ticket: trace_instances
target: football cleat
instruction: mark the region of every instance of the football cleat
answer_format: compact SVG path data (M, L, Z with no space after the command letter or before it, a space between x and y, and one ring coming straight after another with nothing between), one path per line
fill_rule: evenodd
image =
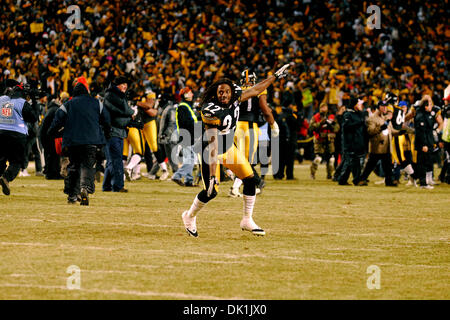
M430 185L426 185L424 186L420 186L421 189L426 189L430 190L434 189L434 187Z
M242 194L238 191L240 190L236 188L232 188L232 186L230 189L229 196L234 198L241 197L242 197Z
M189 235L190 236L194 237L198 237L198 235L196 227L196 217L193 218L188 215L188 211L184 211L182 215L182 219L186 230Z
M80 205L84 206L88 206L89 205L89 201L88 192L86 189L87 188L81 188L80 197L81 195L81 200Z
M243 218L241 221L240 226L243 231L248 231L255 235L259 236L263 236L265 235L265 231L258 226L253 220L252 218Z
M0 177L0 183L2 187L2 190L5 195L10 195L10 189L9 184L5 177Z
M125 176L127 181L132 181L131 174L132 176L132 169L128 168L125 168L124 170Z
M168 170L164 170L160 178L158 178L162 181L166 180L168 178L169 174Z

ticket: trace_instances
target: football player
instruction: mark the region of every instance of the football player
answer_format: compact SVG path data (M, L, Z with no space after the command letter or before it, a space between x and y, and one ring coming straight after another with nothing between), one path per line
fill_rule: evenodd
M392 112L392 125L394 129L400 131L399 135L394 135L392 138L392 147L391 149L392 161L397 163L405 171L409 178L408 186L412 185L416 186L414 176L414 170L412 164L411 141L408 133L412 133L413 129L406 130L407 126L405 126L405 120L407 112L407 101L402 101L398 102L398 97L392 93L388 92L386 95L386 100L389 104L388 111Z
M166 180L169 175L163 151L158 149L157 136L157 129L156 118L158 113L158 109L159 101L156 97L156 94L150 90L146 90L146 97L136 104L139 106L149 107L145 112L143 116L144 127L142 130L144 138L150 148L152 152L155 156L159 165L163 172L159 179L162 180Z
M234 172L235 175L243 181L244 214L240 224L242 230L249 231L256 235L265 236L265 231L256 224L252 217L256 196L256 180L251 166L244 154L239 151L234 144L234 135L240 111L240 103L258 95L266 89L276 80L287 75L288 63L266 79L250 88L243 90L229 79L221 79L212 84L203 95L201 103L201 117L205 127L204 142L202 146L202 160L201 169L204 188L195 198L189 210L183 212L182 219L187 232L190 236L197 237L196 217L198 212L211 200L217 195L219 180L219 163Z
M267 89L260 93L260 94L241 103L239 110L239 117L234 138L237 148L241 151L252 166L253 171L258 182L257 194L260 189L261 185L261 179L254 169L255 161L255 157L258 147L258 140L259 130L257 122L261 111L265 120L271 125L272 137L276 137L279 133L279 129L277 124L274 120L271 110L267 103ZM241 73L241 87L243 91L250 88L256 84L257 78L255 73L250 73L248 68ZM239 197L243 195L238 190L242 184L242 180L236 177L229 193L230 197Z

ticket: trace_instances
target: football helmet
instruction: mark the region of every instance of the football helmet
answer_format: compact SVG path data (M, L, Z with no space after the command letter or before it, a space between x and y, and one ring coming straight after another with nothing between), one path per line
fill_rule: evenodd
M387 92L385 96L385 101L388 103L397 104L398 98L396 95L390 92Z
M241 74L241 78L240 82L242 86L254 86L256 83L257 78L255 73L254 72L250 73L251 72L247 69L245 69Z

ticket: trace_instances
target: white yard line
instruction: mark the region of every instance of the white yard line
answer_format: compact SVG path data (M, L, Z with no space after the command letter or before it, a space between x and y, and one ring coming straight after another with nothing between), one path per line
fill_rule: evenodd
M257 253L255 254L242 254L240 255L234 254L207 252L189 252L183 251L181 254L214 257L218 257L228 259L233 259L258 258L271 260L276 259L307 261L325 263L352 264L350 265L362 265L366 262L358 261L353 261L334 259L320 259L309 257L278 255L266 255ZM0 245L7 246L20 246L53 247L76 249L98 250L107 251L119 250L123 251L124 250L134 252L139 252L147 254L151 253L153 254L158 253L163 254L167 254L167 252L163 250L141 249L134 249L119 247L112 248L102 247L87 246L61 245L56 245L41 243L28 243L6 242L0 242ZM450 265L436 266L437 265L409 264L383 263L378 263L381 265L401 267L412 268L443 269L450 269ZM174 252L172 253L176 254L178 253Z
M244 300L244 298L238 297L234 297L230 298L205 295L195 295L182 293L170 292L141 291L130 290L112 289L107 290L97 289L86 289L82 288L79 290L70 290L63 286L38 285L28 284L0 283L0 287L9 288L28 288L32 289L53 290L61 290L74 293L79 292L93 293L108 294L119 294L136 296L145 297L164 297L180 299L190 299L213 300Z

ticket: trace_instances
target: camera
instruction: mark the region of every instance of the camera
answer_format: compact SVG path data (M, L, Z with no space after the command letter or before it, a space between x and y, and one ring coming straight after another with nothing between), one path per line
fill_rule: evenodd
M38 100L43 97L46 96L46 92L42 91L37 88L37 86L33 86L28 83L24 85L24 92L26 96L33 100Z

